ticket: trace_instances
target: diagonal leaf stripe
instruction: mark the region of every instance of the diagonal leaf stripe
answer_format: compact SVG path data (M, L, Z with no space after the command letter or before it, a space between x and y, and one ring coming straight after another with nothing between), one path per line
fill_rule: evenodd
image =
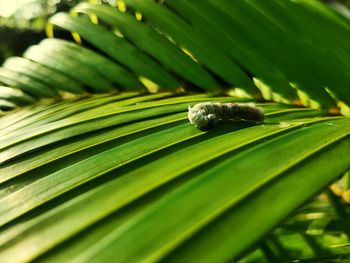
M45 86L44 84L37 80L29 77L28 76L17 73L4 68L0 68L0 81L6 85L15 87L19 86L23 91L27 93L31 96L39 98L51 97L55 97L58 96L58 91L53 88Z
M146 147L150 143L146 142L140 142L145 140L145 137L141 137L139 142L138 140L129 142L132 144L121 145L126 149L125 152L117 147L112 151L115 151L122 154L119 159L115 160L118 163L123 162L121 158L125 158L129 161L134 159L130 156L135 155L135 156L140 155L140 152L153 152ZM131 125L131 127L127 127L127 129L121 129L116 132L112 133L112 137L108 140L119 138L117 137L122 135L120 134L126 135L132 130L134 130L138 125ZM8 169L4 169L7 175L1 180L4 181L14 177L19 171L18 167L15 165L13 169L14 173ZM176 130L179 136L185 136L181 133L184 131L186 132L186 129L178 128ZM104 163L109 166L113 167L115 166L114 161ZM156 135L149 135L151 136L160 138L163 131ZM70 144L68 148L68 150L74 149L74 145ZM59 172L59 177L64 180L63 178L62 172ZM105 141L99 137L98 139L100 143ZM91 174L99 174L94 171L90 170ZM175 114L173 121L179 119ZM71 170L67 170L67 175L73 172ZM81 140L78 144L78 147L82 147ZM94 142L89 139L88 142L90 145ZM99 167L94 167L96 168L104 170L103 166ZM89 172L85 172L85 176L89 177ZM129 145L135 145L135 151L131 150L134 148ZM106 152L107 156L111 155L115 156L115 154L107 153ZM174 136L173 140L178 140L177 137ZM80 167L74 169L82 171ZM61 148L60 154L64 156ZM19 145L19 148L23 148L23 145ZM168 131L164 131L167 136ZM191 132L188 136L192 137ZM163 143L168 140L170 139L165 139ZM162 143L159 138L159 143L163 144ZM145 143L145 147L143 147L141 146ZM93 163L95 162L93 157L92 159ZM47 137L42 140L47 140ZM14 150L18 153L17 149ZM93 153L96 154L95 150ZM100 158L103 159L103 157ZM85 164L82 165L85 166Z
M123 13L115 12L115 10L106 6L96 5L90 5L83 3L73 9L74 11L91 13L97 15L101 19L110 24L117 27L127 37L131 39L135 45L139 46L140 49L146 51L151 55L160 60L161 63L170 68L185 79L196 84L200 87L205 87L209 89L217 88L219 86L209 74L194 61L186 55L166 38L158 33L149 26L145 25L136 21L131 15Z
M121 39L101 26L93 24L83 18L75 17L71 17L63 13L58 13L50 19L50 22L57 26L79 33L83 37L94 45L99 49L119 62L124 64L134 71L138 75L142 75L149 78L163 87L171 88L173 89L180 86L176 79L146 55L127 42ZM96 36L100 36L97 39Z
M276 66L282 70L285 70L284 75L292 82L300 83L300 88L304 90L306 88L309 95L325 105L330 106L334 105L334 101L328 93L323 89L319 89L323 85L319 81L317 77L310 77L310 73L306 71L301 71L297 70L297 66L305 67L306 61L310 61L309 54L308 52L302 53L292 41L286 41L286 37L280 32L278 27L265 18L255 14L253 9L247 5L238 3L235 9L228 1L210 1L219 9L230 16L232 19L240 21L242 16L249 17L248 22L244 24L244 28L241 28L240 32L247 32L250 37L255 37L251 40L256 43L257 49L263 54L268 54L270 61L273 61ZM280 39L280 42L271 42L267 44L265 41L267 34L270 39ZM283 57L279 55L286 46L292 52L286 52ZM265 30L263 31L254 26L258 24L263 25ZM288 63L289 67L281 67L281 65L286 65ZM291 53L295 50L300 52Z
M27 94L26 94L22 91L18 89L13 88L4 86L0 86L0 99L8 100L9 101L15 103L19 105L32 103L35 102L34 98L33 98Z
M148 118L156 115L182 111L187 108L188 103L179 103L179 100L175 98L156 103L152 102L143 104L135 105L128 107L116 107L119 103L113 104L109 104L104 107L102 107L74 115L74 116L44 125L39 131L36 127L30 128L26 131L22 131L2 137L7 140L0 148L0 163L10 160L14 157L39 147L78 135L101 129L113 125L121 124L133 121L138 119L141 114L143 118ZM158 94L152 95L149 97L164 97L170 94ZM28 141L29 138L32 138L38 142L34 145L32 141ZM42 137L38 136L48 132L48 136ZM220 99L226 101L230 98L225 97ZM71 126L74 126L68 130L63 128ZM124 112L128 112L128 114L118 115ZM90 121L98 118L98 122ZM183 102L188 101L184 98ZM20 142L24 142L23 144L19 145ZM166 107L161 107L162 105L166 105ZM146 96L146 100L150 98ZM188 100L192 99L190 96ZM9 148L9 147L14 146L16 147Z
M70 42L56 39L46 39L40 43L40 47L46 50L45 51L56 55L59 54L63 57L66 57L73 60L78 58L80 63L86 63L87 66L91 68L91 72L97 71L100 74L105 78L124 87L129 89L133 89L141 87L142 85L136 78L133 74L123 68L105 57L97 53Z
M32 154L28 154L21 159L0 168L0 172L8 175L1 178L1 182L4 182L17 176L34 169L35 177L36 178L42 174L44 175L46 170L45 167L37 169L41 165L47 164L62 158L68 156L70 162L75 159L71 155L75 153L95 146L127 135L148 129L184 119L185 117L183 113L172 115L128 125L120 128L116 131L113 129L107 132L103 132L96 134L91 138L91 136L87 136L87 138L80 138L79 141L69 141L66 143L60 143L60 146L54 146L37 151ZM300 113L295 112L297 117L308 116L312 116L312 112L305 112L301 111ZM67 157L66 159L49 165L57 167L62 163L62 165L67 166ZM84 158L96 153L93 149L90 153L84 153ZM79 160L83 158L79 152ZM14 191L16 187L12 187L10 191ZM274 120L274 114L269 118ZM40 155L40 160L35 156ZM28 178L24 182L29 183ZM7 189L5 194L10 193ZM281 112L289 112L284 110ZM280 118L277 115L275 118ZM290 118L294 118L292 115Z
M30 159L31 155L22 161L15 161L14 164L0 168L0 171L7 175L1 178L1 183L30 170L34 169L50 162L82 150L104 143L135 133L170 123L186 119L183 113L158 118L139 122L122 127L117 130L113 129L107 132L95 135L92 137L82 138L78 141L70 141L60 146L53 147L52 150L45 149L40 153L41 157L40 159L34 157L39 153L35 153ZM37 174L40 171L36 170Z
M177 10L192 22L195 27L203 34L214 43L227 52L231 58L240 63L250 70L255 76L264 80L275 91L283 96L287 100L293 101L298 99L295 89L291 89L287 79L262 55L256 52L252 53L251 50L257 48L253 41L247 41L245 36L241 36L242 32L238 29L236 27L224 13L217 9L214 5L207 1L203 1L200 6L191 1L167 1L167 3ZM219 36L223 41L217 41ZM206 15L210 12L211 16ZM274 88L278 86L278 90Z
M63 187L66 188L69 183L69 180L73 180L72 184L76 184L76 180L81 181L87 180L92 176L97 176L101 173L97 171L107 171L120 165L126 161L131 161L135 158L132 156L142 156L146 153L152 153L155 146L159 150L166 146L165 142L172 144L183 140L187 137L190 138L195 135L192 128L187 126L174 127L174 131L171 129L159 132L124 144L119 147L112 148L111 150L101 153L102 156L97 158L104 161L103 165L95 166L96 161L96 156L86 159L70 168L64 169L66 171L60 171L56 173L61 183L61 187L57 180L53 180L46 176L41 182L42 186L37 187L38 189L45 188L49 185L46 181L46 179L53 182L59 188ZM5 198L3 204L0 200L0 211L8 209L6 203L11 204ZM17 193L28 201L24 203L20 202L19 205L27 207L30 202L22 193ZM77 173L73 171L84 171L81 180L78 175L72 178L70 175ZM152 141L152 137L158 137L157 144L150 144L149 141ZM49 188L54 192L61 190L55 190L55 186L53 185ZM43 193L46 197L51 195L49 191ZM39 192L35 196L35 200L39 200ZM8 196L9 200L17 199L19 198ZM18 213L20 210L17 206L14 210ZM34 191L29 191L30 195L32 195ZM173 140L168 140L170 136ZM163 140L160 139L164 136ZM64 176L65 173L68 177ZM28 186L32 188L32 185ZM32 203L28 206L32 206Z
M315 156L311 156L290 171L286 172L280 180L276 180L265 186L240 203L234 208L213 224L200 233L200 235L186 245L183 251L175 251L169 258L165 258L165 262L176 262L180 255L188 262L199 257L202 253L203 249L208 249L215 245L212 241L216 239L222 241L222 247L205 255L207 261L215 260L222 261L232 259L232 257L241 255L252 240L270 230L275 224L286 216L286 212L296 208L301 201L305 201L318 192L320 186L330 183L334 180L334 174L341 174L348 169L349 161L348 155L346 154L350 145L348 135L346 137L332 144L325 150L319 151ZM332 162L326 171L322 171L322 162ZM257 219L262 228L251 227ZM267 204L273 204L268 213L265 210ZM346 158L339 162L339 154ZM228 234L226 229L230 229L234 234ZM289 198L296 195L298 198ZM189 246L189 244L197 244L194 246ZM289 200L286 206L285 200Z
M140 10L142 14L147 16L154 26L161 29L165 33L171 36L175 42L187 48L192 52L194 56L202 61L214 72L232 85L238 86L244 88L253 89L253 85L252 82L240 67L238 67L236 63L229 59L212 43L211 43L191 27L191 26L178 16L167 9L151 1L124 1L133 6L136 10Z
M83 112L96 107L121 100L123 100L122 105L128 104L129 101L132 105L133 101L127 100L126 99L135 97L140 94L136 92L128 92L117 96L101 95L104 97L99 97L85 98L82 100L79 99L71 101L66 101L58 102L52 105L46 105L43 107L30 108L25 114L23 110L17 114L13 113L4 117L0 123L1 131L2 136L22 127L26 127L37 126L45 124L59 120L66 117L74 115L78 113ZM138 98L135 102L142 100L142 98ZM8 117L9 119L5 118Z
M83 87L77 82L64 75L57 71L55 71L42 65L26 59L18 57L13 57L8 59L7 59L3 66L5 68L12 71L21 73L28 76L43 82L49 87L53 87L57 90L65 90L69 92L81 94L84 90ZM50 78L46 78L46 76L51 76Z
M107 92L112 90L112 85L110 81L102 76L99 72L94 71L90 70L87 66L83 67L79 67L81 61L71 58L73 57L67 57L64 53L60 52L60 56L52 56L54 51L47 48L40 48L40 46L32 46L24 53L24 57L33 61L43 64L69 76L71 78L77 81L81 80L83 84L87 86L95 92Z
M167 196L156 204L147 208L138 215L131 219L124 225L117 229L101 241L102 244L95 244L98 251L98 256L94 254L94 248L85 253L99 261L111 257L112 253L118 253L120 262L130 261L135 262L141 259L149 261L155 261L160 259L167 253L203 225L218 216L249 193L273 178L310 154L319 149L316 142L311 143L311 151L304 142L305 137L299 135L302 133L308 134L315 139L315 130L320 133L320 138L327 138L331 144L349 135L349 127L342 132L334 134L336 127L321 123L324 129L319 129L317 124L308 128L291 133L285 136L289 139L281 143L278 138L267 143L257 146L260 150L256 149L238 154L214 168L205 172L195 179ZM302 150L298 147L287 153L292 155L293 163L286 155L284 161L288 162L289 166L282 165L282 171L278 165L270 166L268 161L278 155L279 151L284 152L285 146L298 145L298 140L305 144ZM251 151L255 154L254 162L261 163L261 158L266 160L265 165L258 170L256 165L251 164L252 160L244 155L251 155ZM219 173L221 169L227 171L227 167L234 167L234 172ZM270 144L276 144L273 152L267 152L265 146L270 148ZM128 245L133 241L133 251L125 250ZM333 123L341 125L348 124L348 120ZM161 233L168 233L161 238L155 238ZM185 205L188 201L195 205L190 207ZM162 220L167 220L167 224L161 224ZM324 146L324 141L317 144ZM242 175L246 179L242 183ZM219 191L224 194L218 196ZM176 217L172 216L176 210ZM157 224L157 228L150 227ZM295 141L290 138L295 136ZM300 157L294 153L298 152ZM250 163L248 167L246 162Z

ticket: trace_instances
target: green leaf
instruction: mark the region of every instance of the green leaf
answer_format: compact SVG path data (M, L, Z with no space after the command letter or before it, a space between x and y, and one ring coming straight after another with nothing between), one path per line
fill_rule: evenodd
M98 72L92 70L88 67L80 67L80 61L66 55L62 52L58 52L59 56L55 56L56 52L45 46L43 48L40 46L31 46L24 54L25 58L32 60L36 62L52 68L62 73L67 75L76 81L80 80L82 84L86 85L91 88L95 92L107 92L112 90L112 85L107 79L102 77Z
M55 88L55 90L65 90L69 92L81 94L84 90L82 85L72 79L61 73L50 68L41 65L30 60L18 57L11 57L4 62L3 67L7 69L27 76L36 79L43 81L47 86ZM50 75L50 78L45 77Z
M136 78L133 74L126 70L122 67L103 56L97 53L70 42L56 39L46 39L40 43L40 46L44 48L46 52L48 50L55 54L72 59L79 59L80 65L82 63L86 63L87 67L91 67L91 71L99 72L103 77L113 82L122 86L127 89L133 88L133 89L141 87L142 85Z
M102 51L116 60L124 64L134 71L138 76L141 75L149 78L163 87L172 88L176 88L180 86L178 82L168 73L146 55L122 39L121 39L111 32L98 25L95 25L82 18L76 17L71 17L63 13L58 13L51 18L50 22L55 25L78 33L85 39Z
M19 105L33 103L35 102L35 99L21 91L20 89L16 89L9 87L4 86L0 86L0 98L14 103Z
M58 94L58 92L52 88L44 85L44 84L39 81L29 77L28 76L17 73L4 68L0 68L0 81L5 84L9 86L18 87L32 96L41 98L44 97L56 97Z
M73 10L77 12L84 12L98 15L99 18L111 25L119 29L124 36L131 40L135 45L157 59L166 67L174 71L180 76L190 82L192 82L200 87L211 89L216 89L219 85L207 72L194 61L186 55L165 37L158 33L149 26L139 22L135 18L130 15L125 13L115 12L115 9L111 7L100 5L91 5L83 3L75 7Z
M155 26L171 37L179 45L188 49L193 54L195 58L204 63L214 72L232 85L240 87L249 91L254 91L254 86L252 82L240 67L230 59L226 57L224 53L195 30L186 22L175 14L164 7L151 1L141 1L127 0L125 2L141 12Z
M348 147L349 119L332 117L312 118L324 112L298 108L291 108L276 104L262 104L267 118L263 125L252 125L244 123L222 125L208 132L200 131L185 121L187 105L210 99L204 95L167 98L168 94L162 94L132 98L127 93L124 99L120 95L106 105L94 102L88 111L73 112L79 103L75 101L55 112L55 107L40 110L31 118L37 118L38 124L33 126L18 125L25 120L20 120L1 150L3 163L0 168L5 175L2 179L0 201L2 233L0 237L0 258L15 261L27 261L39 257L64 257L68 254L79 260L108 260L118 251L120 262L137 262L142 259L167 261L191 258L225 261L238 256L290 213L348 168L349 159L332 157L333 153L343 153ZM284 198L265 207L266 198L274 198L282 188L289 201L287 206ZM244 226L247 220L270 217L252 231L251 223ZM217 236L214 240L216 249L203 254L203 248L214 245L205 236L210 233ZM320 163L325 163L322 156L332 156L330 169L322 169ZM303 174L303 184L290 188L290 184L299 182L299 174L309 171L311 175ZM227 225L238 235L227 235ZM210 98L215 101L227 101L233 98ZM315 168L315 172L306 168L303 163ZM39 122L46 118L52 118L51 122ZM297 189L301 192L297 195L290 194ZM107 101L103 96L94 100ZM313 186L312 190L307 190L311 182ZM76 130L79 121L83 126ZM127 106L137 101L137 106ZM86 229L90 234L81 235ZM252 210L256 216L249 217ZM238 219L227 220L231 216Z

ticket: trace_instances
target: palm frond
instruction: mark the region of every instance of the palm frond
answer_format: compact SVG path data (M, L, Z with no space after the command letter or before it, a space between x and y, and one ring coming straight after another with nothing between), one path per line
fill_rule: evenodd
M187 0L167 0L162 4L149 0L125 0L127 9L83 3L72 9L71 14L59 13L50 19L49 36L54 26L70 31L80 44L61 39L47 39L27 50L22 57L9 58L0 69L0 109L13 111L3 112L0 121L0 261L13 262L72 260L82 262L91 261L142 262L228 262L232 260L251 260L242 257L258 247L259 251L251 254L252 262L263 254L270 261L296 259L295 255L282 255L285 248L295 247L301 236L305 241L297 251L313 250L296 256L304 261L332 259L327 240L314 238L304 230L323 222L306 218L300 219L300 214L319 210L311 205L295 215L295 211L350 169L350 119L328 114L345 110L350 101L350 93L344 88L350 83L349 68L350 22L318 1L255 1L208 0L198 3ZM187 107L203 101L232 102L254 102L265 111L266 120L261 125L247 122L225 123L209 131L198 130L187 121ZM342 213L328 217L333 223L328 228L314 227L327 233L336 230L348 234L345 222L349 213L346 209ZM332 257L342 257L347 250L345 246ZM317 102L319 109L299 107ZM263 102L262 98L284 103ZM346 239L338 238L338 242L346 245ZM320 250L320 255L310 253Z
M127 0L128 12L118 12L114 7L81 3L72 10L73 14L85 13L95 18L94 23L81 16L70 16L61 12L49 20L53 24L77 34L97 50L93 51L68 42L57 40L46 40L37 46L30 48L24 55L25 59L11 59L3 65L0 76L4 84L21 88L28 93L37 97L57 97L57 89L79 94L83 92L82 84L88 92L104 92L112 90L115 86L121 89L142 88L140 81L153 90L155 86L172 90L183 88L187 90L196 89L217 90L221 87L234 87L242 89L253 98L261 98L261 93L253 82L252 76L266 85L274 95L263 94L265 98L300 104L299 91L305 92L310 98L331 111L344 102L349 104L349 95L344 88L350 80L345 72L350 68L348 42L350 25L349 21L317 1L239 1L233 4L226 0L216 1L205 1L200 5L188 0L174 1L169 0L163 5L151 1ZM141 11L143 21L138 21L133 14L133 10ZM53 80L42 78L50 72ZM120 35L115 34L111 28Z
M28 261L40 256L51 255L50 249L57 247L52 253L73 253L80 259L105 259L118 252L119 261L137 262L142 259L176 261L180 258L199 259L203 256L210 261L226 261L241 254L289 214L348 169L349 119L336 117L317 117L325 112L314 110L288 107L277 104L262 104L267 119L264 125L251 125L244 123L234 126L228 124L209 132L202 132L186 122L187 105L206 100L227 101L233 98L202 95L170 97L168 93L141 96L131 93L119 95L61 102L50 107L45 106L25 109L1 118L1 125L9 127L1 133L5 143L1 145L1 184L0 219L2 227L1 257L13 261ZM84 251L78 252L83 243ZM10 118L13 125L7 126Z

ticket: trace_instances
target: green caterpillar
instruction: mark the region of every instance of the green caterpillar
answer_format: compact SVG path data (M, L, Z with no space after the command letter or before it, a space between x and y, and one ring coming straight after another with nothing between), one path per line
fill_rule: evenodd
M258 123L262 123L264 120L264 114L262 110L251 103L244 104L242 103L230 103L208 102L203 103L199 103L192 107L190 105L188 108L188 118L191 124L194 124L197 128L202 129L208 129L215 126L219 121L237 121L244 120Z

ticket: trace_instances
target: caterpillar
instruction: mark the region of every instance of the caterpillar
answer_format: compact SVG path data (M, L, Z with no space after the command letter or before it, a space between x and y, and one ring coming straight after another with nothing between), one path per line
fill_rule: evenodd
M262 110L251 103L241 104L243 103L230 103L208 102L199 103L192 107L188 105L188 118L191 124L193 124L198 128L203 130L208 129L215 126L219 121L237 121L244 120L258 123L262 123L264 120L264 114Z

